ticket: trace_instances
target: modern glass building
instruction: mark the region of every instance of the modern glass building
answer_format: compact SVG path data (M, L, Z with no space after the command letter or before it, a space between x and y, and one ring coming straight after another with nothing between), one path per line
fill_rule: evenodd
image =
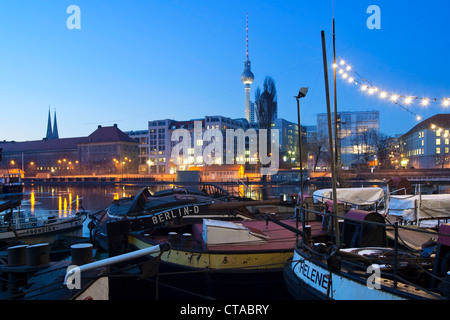
M377 141L380 135L379 126L379 111L347 111L345 112L338 112L337 116L338 128L338 146L340 160L340 164L345 167L352 167L361 164L367 164L372 161L376 161ZM317 137L318 141L323 141L325 147L329 147L328 120L327 113L321 113L317 115ZM333 131L334 138L334 113L332 113Z

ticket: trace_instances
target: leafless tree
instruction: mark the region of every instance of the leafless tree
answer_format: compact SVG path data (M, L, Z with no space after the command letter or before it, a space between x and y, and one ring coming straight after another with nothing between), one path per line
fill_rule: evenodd
M268 138L267 143L267 151L271 152L270 145L271 129L271 125L276 115L277 111L277 93L275 84L274 80L270 77L265 77L263 84L263 91L258 87L255 92L255 106L256 114L258 119L259 129L266 129ZM263 176L261 180L266 181L266 176Z
M380 132L380 133L376 134L375 136L375 140L374 142L377 154L378 162L382 168L389 168L390 166L390 161L389 157L390 149L389 142L392 137Z
M262 129L266 129L270 130L271 125L277 112L277 92L274 80L270 77L266 77L264 80L262 94L260 88L258 87L255 92L255 106L256 114L258 118L259 128Z
M328 141L324 138L320 138L315 135L314 137L308 140L307 145L308 152L314 155L314 159L313 172L315 172L317 167L319 163L321 163L329 167L330 165L330 155L328 151L329 146Z

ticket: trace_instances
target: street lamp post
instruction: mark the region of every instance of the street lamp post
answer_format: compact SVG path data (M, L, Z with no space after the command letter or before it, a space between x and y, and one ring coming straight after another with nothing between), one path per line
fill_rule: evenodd
M302 137L300 117L300 98L301 98L305 97L308 91L308 88L302 87L299 91L298 95L295 97L297 101L298 124L299 147L299 153L300 175L300 215L302 219L302 230L304 233L305 227L305 218L303 212L303 175L302 152ZM297 228L298 226L298 214L296 219L297 223ZM302 238L305 242L305 238L304 234Z

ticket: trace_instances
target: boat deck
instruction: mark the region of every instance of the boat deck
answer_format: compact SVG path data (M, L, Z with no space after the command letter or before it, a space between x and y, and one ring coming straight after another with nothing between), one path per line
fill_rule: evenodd
M212 244L206 245L203 240L203 223L196 223L192 225L192 243L196 246L198 251L218 252L237 252L235 251L246 252L255 251L262 252L285 251L292 251L294 247L297 238L295 233L277 224L269 221L267 225L265 220L247 220L238 222L254 233L261 234L268 239L264 241L253 241L242 243L231 243ZM322 225L320 221L313 221L308 223L311 227L311 233L312 237L323 236L327 235L327 231L322 229ZM170 242L168 236L154 237L147 238L145 235L136 237L152 245L168 241ZM282 222L292 227L296 227L297 223L295 219L286 219ZM297 229L302 230L300 221ZM174 242L172 246L177 246Z
M227 251L239 249L243 251L250 250L266 251L281 250L292 250L296 240L295 233L287 229L272 222L268 222L267 226L265 221L255 220L247 220L241 224L253 232L259 232L268 237L267 241L255 243L235 244L224 244L208 245L207 248L210 251ZM310 223L312 235L315 236L326 232L322 230L322 226L320 222L314 223ZM292 227L296 227L297 222L293 219L286 220L282 222ZM201 236L203 229L202 223L195 226L198 227ZM300 221L297 229L302 230Z
M420 228L415 226L411 226L410 229L403 228L399 228L398 230L399 244L403 244L405 246L409 249L417 252L421 251L423 244L433 238L438 239L435 231L431 229ZM387 229L386 232L387 237L392 240L395 240L395 234L394 229ZM420 230L427 231L427 233L423 232L420 232L414 229L418 229Z

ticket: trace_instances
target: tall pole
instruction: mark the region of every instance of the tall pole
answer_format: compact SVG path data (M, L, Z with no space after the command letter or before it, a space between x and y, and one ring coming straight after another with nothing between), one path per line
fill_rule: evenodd
M326 98L327 107L328 121L329 141L330 149L331 167L332 183L333 207L333 215L334 213L333 222L333 227L335 235L335 239L336 245L340 244L339 230L336 216L337 212L336 182L336 178L335 159L333 149L333 136L332 127L330 99L329 88L328 73L328 69L325 40L325 32L321 30L323 58L324 71Z
M332 24L333 30L333 59L334 81L334 129L335 149L335 153L336 165L340 165L340 154L338 138L337 113L337 95L336 74L336 60L335 39L335 21L333 17L333 26Z
M300 112L300 96L296 97L297 101L298 124L299 147L299 156L300 174L301 190L302 202L303 200L303 172L302 153L302 135L301 131Z
M305 218L303 212L303 174L302 153L302 135L301 131L300 112L300 95L296 97L297 103L298 125L299 148L299 153L300 175L300 211L299 213L302 220L302 231L306 230L305 229ZM305 241L305 237L303 235L302 240ZM297 222L298 222L298 217L296 218Z

